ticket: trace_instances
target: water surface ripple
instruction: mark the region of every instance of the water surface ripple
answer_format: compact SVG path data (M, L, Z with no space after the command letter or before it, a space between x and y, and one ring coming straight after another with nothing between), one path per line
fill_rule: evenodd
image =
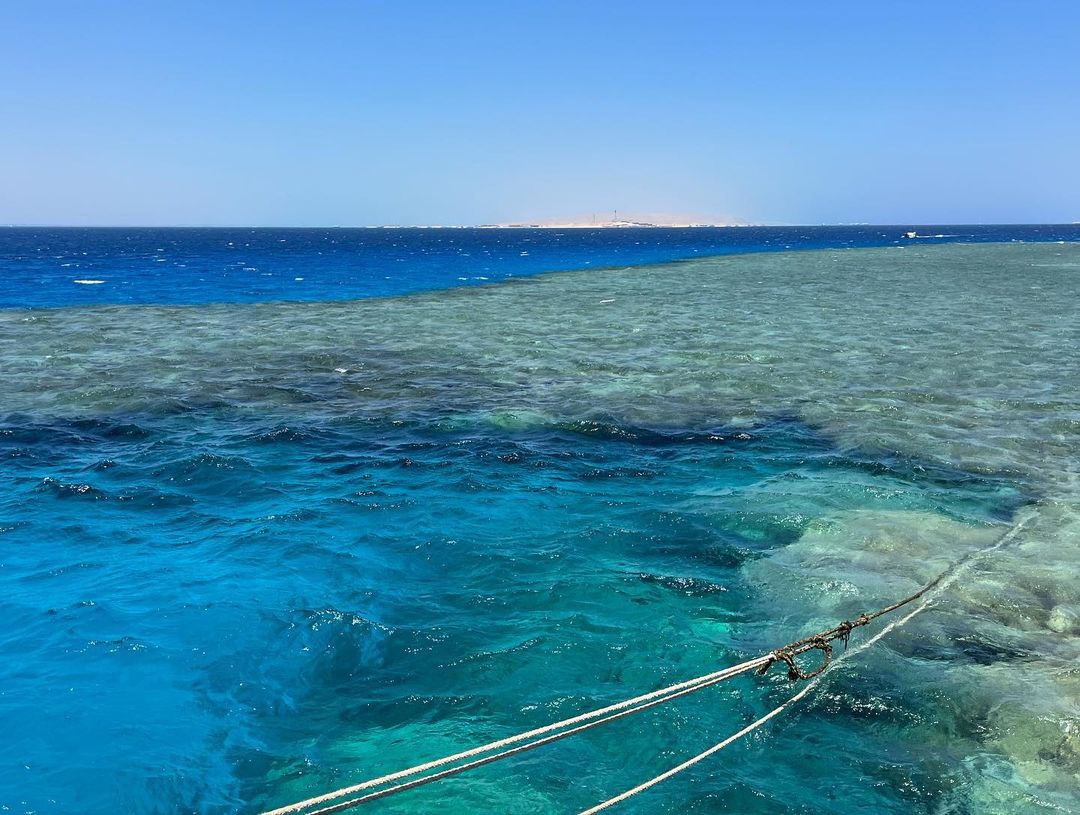
M1080 241L1080 224L1042 225L907 225L580 229L482 228L90 228L0 227L0 279L5 281L0 307L44 307L119 303L192 304L278 300L317 301L392 296L422 291L474 286L553 271L663 262L725 254L823 248L888 246L915 243L1034 241Z
M0 310L4 395L0 447L6 488L0 501L0 721L0 805L13 812L250 813L705 672L900 596L1004 531L1022 505L1036 516L1006 552L980 565L946 602L843 666L801 710L625 808L642 812L1046 813L1076 811L1080 784L1080 397L1079 245L985 244L755 254L535 277L492 286L362 301L198 306L121 306ZM784 678L744 678L490 769L376 805L379 811L577 812L713 743L790 693Z

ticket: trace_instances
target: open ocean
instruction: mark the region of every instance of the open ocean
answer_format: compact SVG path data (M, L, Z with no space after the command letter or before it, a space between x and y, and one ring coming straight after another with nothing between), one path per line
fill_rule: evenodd
M908 594L965 554L993 543L1022 516L1032 520L929 611L838 666L801 705L697 767L612 811L643 813L1080 813L1080 226L906 226L582 230L0 229L0 469L0 813L255 813L736 663ZM719 686L493 766L370 805L374 812L575 813L651 777L734 732L793 692L781 670Z
M917 230L919 243L1080 240L1080 225L978 226L886 226L574 229L382 228L341 229L59 228L0 228L0 307L44 307L116 303L171 304L243 303L275 300L318 301L387 296L484 284L553 271L648 264L724 254L801 249L893 246L910 243L902 234Z

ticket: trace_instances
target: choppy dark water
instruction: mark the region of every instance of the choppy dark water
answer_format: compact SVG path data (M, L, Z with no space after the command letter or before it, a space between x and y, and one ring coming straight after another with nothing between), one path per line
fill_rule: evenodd
M761 254L545 277L493 286L352 302L2 310L0 322L5 400L0 432L0 602L5 622L0 631L0 804L14 812L253 812L724 666L902 595L1003 532L1021 507L1037 516L1005 554L985 563L940 606L843 665L805 705L754 738L625 808L637 812L1067 812L1077 804L1080 593L1076 579L1080 536L1077 245L992 245ZM707 747L790 692L782 676L745 679L379 807L379 811L576 812Z
M317 301L386 296L482 284L551 271L653 263L722 254L799 249L890 246L909 242L903 233L916 229L919 243L1080 240L1080 225L1025 225L987 226L900 225L792 227L573 229L400 229L0 228L0 307L22 306L37 307L118 303L192 304L277 300Z

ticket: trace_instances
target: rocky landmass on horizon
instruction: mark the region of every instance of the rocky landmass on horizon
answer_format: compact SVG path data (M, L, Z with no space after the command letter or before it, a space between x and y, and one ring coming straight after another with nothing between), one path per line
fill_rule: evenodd
M694 215L646 214L635 214L619 217L617 211L610 218L594 215L570 218L516 221L492 224L480 224L481 227L494 228L622 228L645 227L698 227L743 226L750 225L745 221L736 218Z

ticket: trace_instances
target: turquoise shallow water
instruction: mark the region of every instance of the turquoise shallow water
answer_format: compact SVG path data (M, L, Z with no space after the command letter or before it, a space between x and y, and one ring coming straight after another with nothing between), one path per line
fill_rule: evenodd
M112 307L0 312L6 402L0 444L7 489L0 504L0 579L2 583L0 803L15 812L252 812L555 719L736 661L907 593L963 554L993 542L1021 511L1034 515L1014 544L941 605L842 666L805 705L736 747L624 809L642 812L1069 812L1080 780L1079 398L1077 291L1080 251L1075 245L957 246L726 257L671 265L552 275L497 286L361 302L169 307ZM791 692L780 675L741 680L471 775L377 805L379 811L577 812L715 742Z

